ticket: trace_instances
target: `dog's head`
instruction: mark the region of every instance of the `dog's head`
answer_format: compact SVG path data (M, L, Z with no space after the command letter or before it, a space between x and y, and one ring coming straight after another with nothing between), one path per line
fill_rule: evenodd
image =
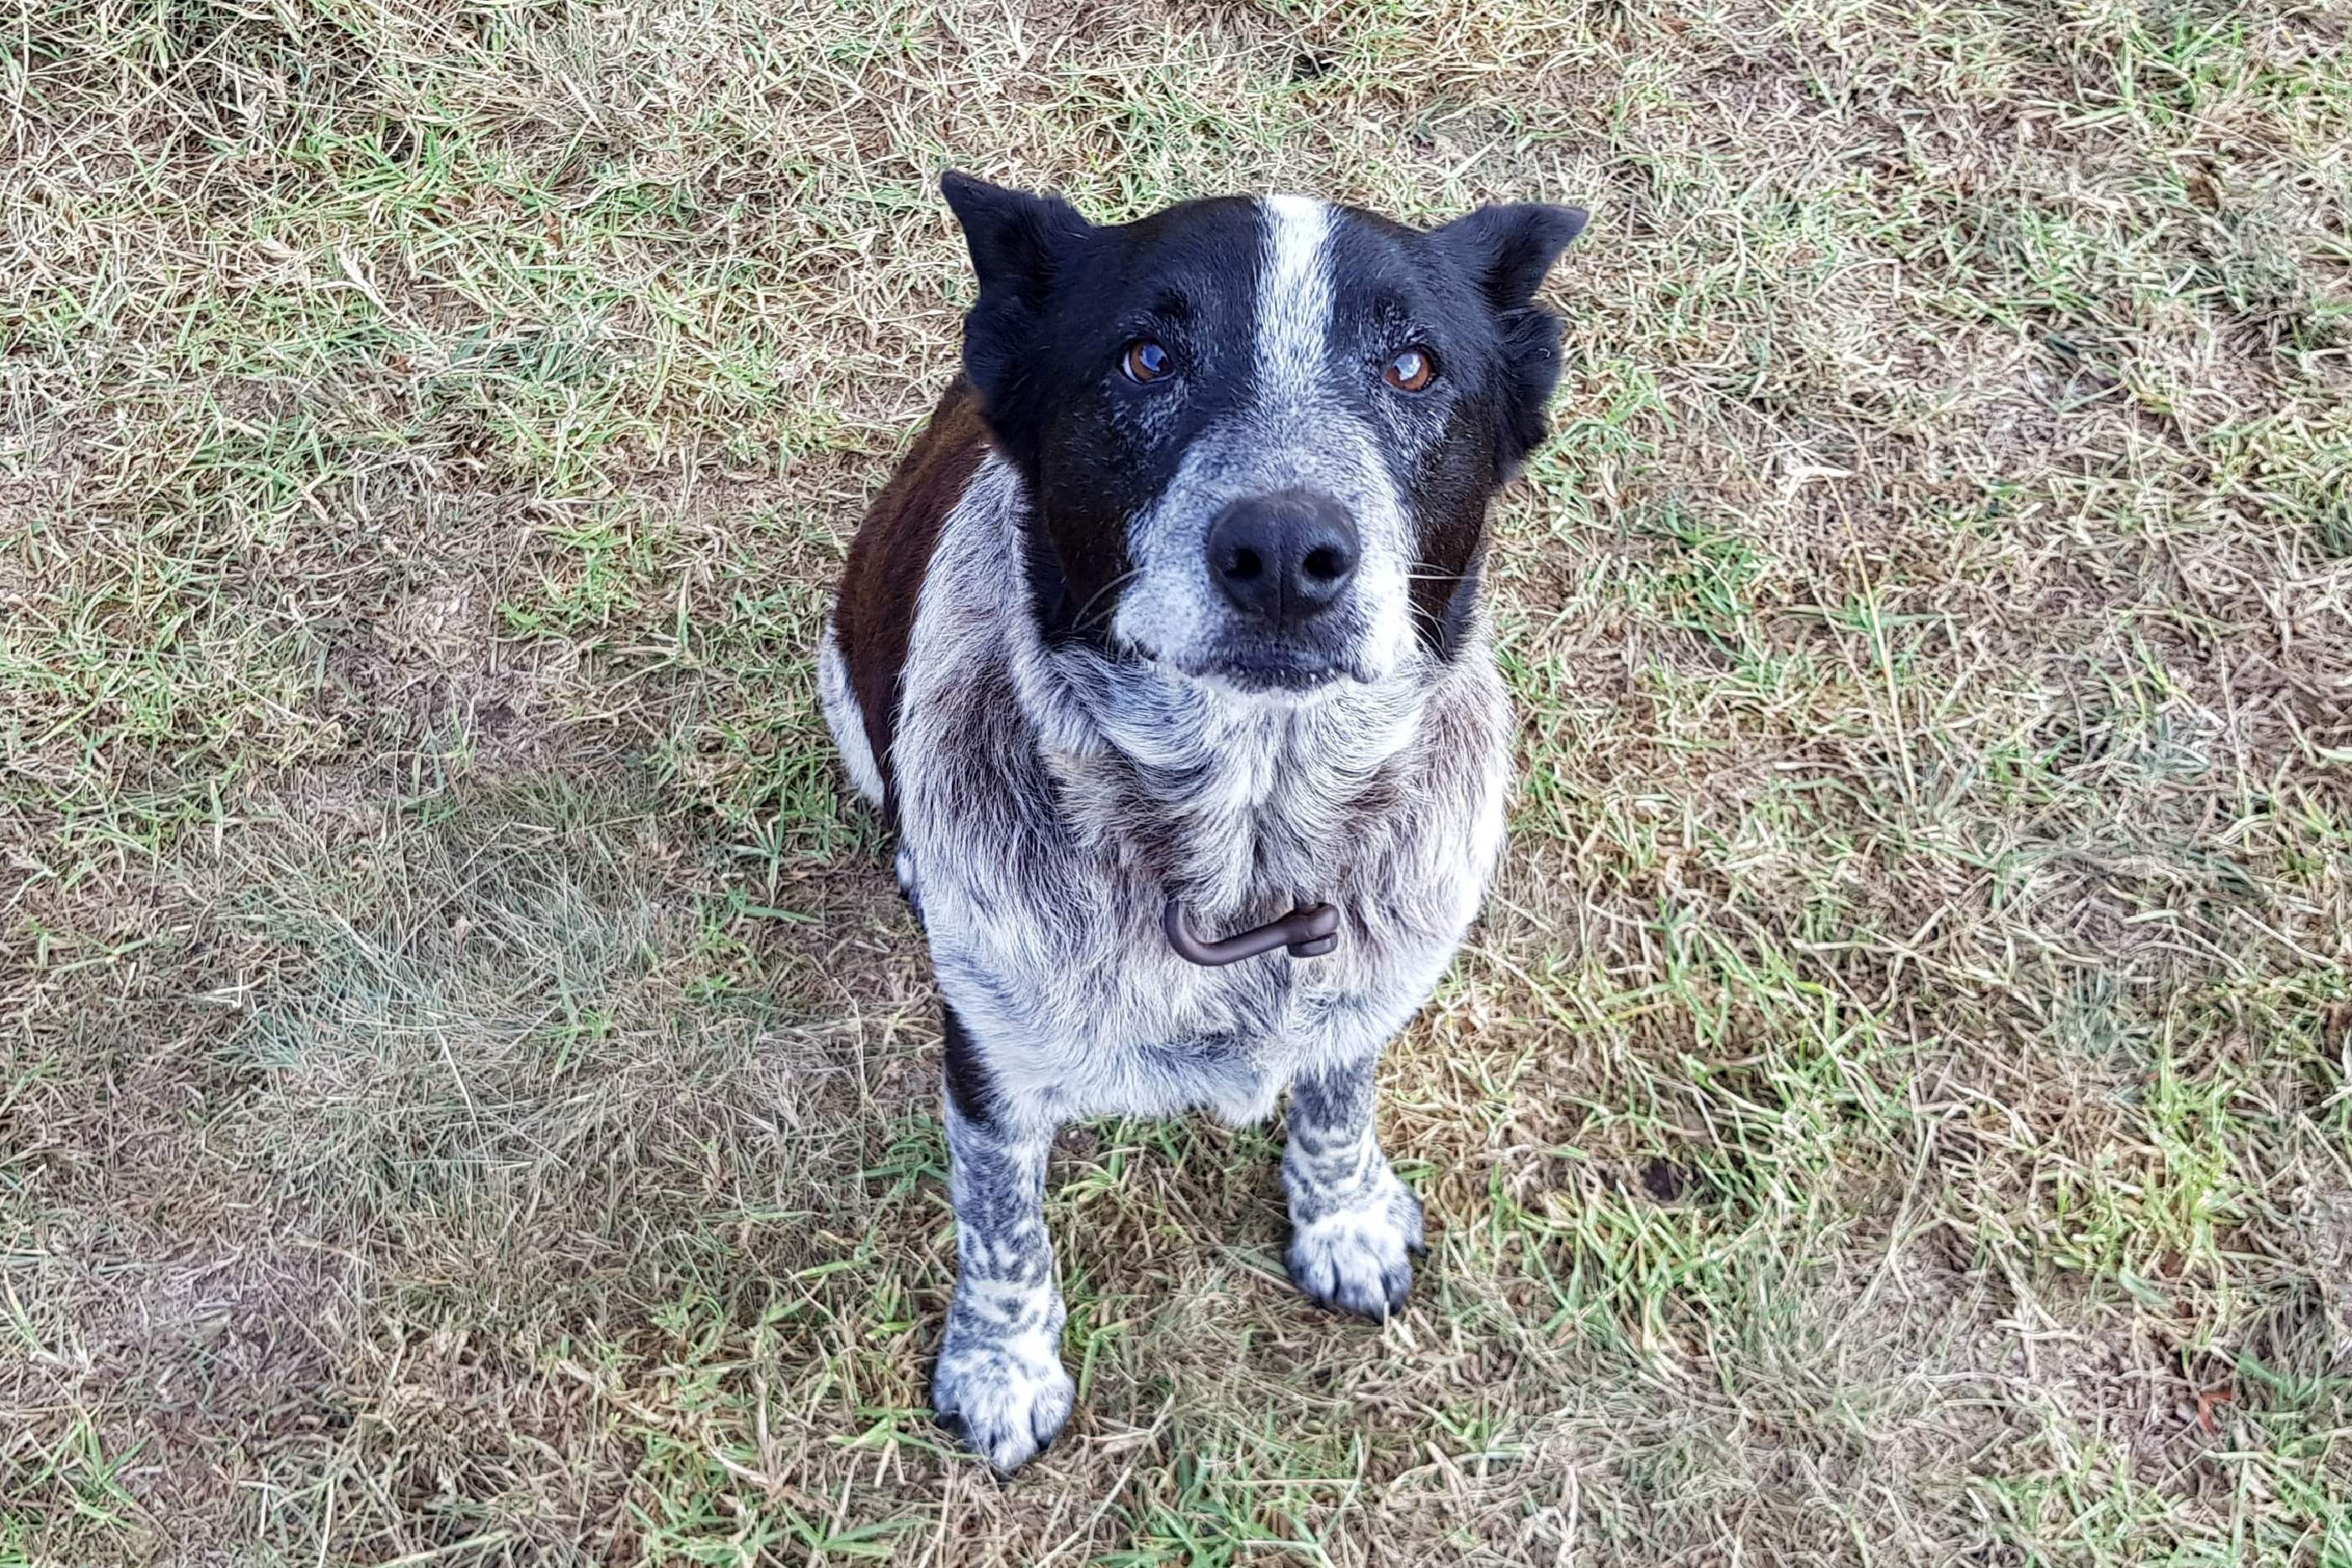
M1081 640L1243 690L1305 692L1340 679L1383 680L1420 647L1447 656L1471 615L1490 497L1536 444L1558 372L1559 320L1533 301L1549 267L1586 222L1579 209L1537 204L1488 207L1428 232L1302 197L1225 198L1184 204L1125 226L1094 226L1061 199L1008 191L950 172L942 188L965 229L980 295L965 323L964 362L1000 446L1026 479L1034 507L1027 567L1047 640Z

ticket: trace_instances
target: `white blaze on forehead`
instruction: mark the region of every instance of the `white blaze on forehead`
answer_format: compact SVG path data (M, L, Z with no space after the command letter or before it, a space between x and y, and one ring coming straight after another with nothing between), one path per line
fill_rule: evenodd
M1298 195L1273 195L1261 201L1265 234L1257 307L1255 367L1261 404L1276 407L1308 401L1322 380L1332 312L1332 285L1326 244L1332 226L1330 208L1322 202Z
M1361 550L1340 634L1345 661L1361 680L1386 679L1410 652L1409 563L1415 556L1408 507L1381 455L1381 437L1334 359L1336 277L1331 246L1343 221L1339 210L1310 197L1276 194L1255 204L1260 228L1252 353L1255 406L1237 411L1188 438L1177 472L1129 527L1128 547L1138 570L1119 598L1110 626L1114 638L1192 673L1213 668L1225 641L1238 635L1232 611L1210 581L1205 538L1223 509L1238 499L1286 490L1311 490L1345 509L1356 521Z

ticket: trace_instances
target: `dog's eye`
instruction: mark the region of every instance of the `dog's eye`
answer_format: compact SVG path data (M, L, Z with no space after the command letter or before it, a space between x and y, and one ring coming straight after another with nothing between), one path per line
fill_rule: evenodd
M1410 393L1423 391L1433 378L1435 371L1433 358L1424 350L1414 348L1401 352L1391 361L1384 372L1384 380L1391 388Z
M1142 340L1129 345L1124 356L1123 369L1129 379L1139 383L1149 383L1160 380L1172 372L1175 367L1173 356L1156 341Z

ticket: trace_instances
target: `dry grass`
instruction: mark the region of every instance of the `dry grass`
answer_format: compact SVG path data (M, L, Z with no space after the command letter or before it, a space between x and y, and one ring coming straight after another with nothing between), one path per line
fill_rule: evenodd
M492 1563L2352 1564L2352 53L2341 8L2094 0L1524 0L467 4L456 0L17 0L0 20L0 1563ZM845 538L952 361L962 258L930 180L949 162L1066 191L1102 218L1216 188L1304 187L1425 216L1501 193L1585 199L1597 218L1555 287L1572 322L1557 436L1503 509L1496 595L1525 731L1513 854L1490 918L1389 1070L1391 1142L1429 1201L1436 1247L1409 1313L1383 1333L1312 1315L1285 1288L1270 1138L1153 1124L1077 1130L1056 1173L1081 1412L1066 1444L1010 1489L945 1451L925 1419L927 1356L950 1278L929 989L870 823L843 802L811 699L810 632Z

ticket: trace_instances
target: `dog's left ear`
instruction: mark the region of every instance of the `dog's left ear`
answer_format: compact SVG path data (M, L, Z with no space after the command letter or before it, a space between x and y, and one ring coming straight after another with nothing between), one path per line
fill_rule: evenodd
M1546 411L1559 377L1559 318L1536 305L1535 297L1555 260L1584 227L1588 217L1582 209L1550 204L1527 204L1484 207L1433 231L1430 237L1479 289L1495 315L1500 334L1503 404L1495 455L1497 474L1507 477L1514 474L1544 434Z
M1544 203L1484 206L1432 232L1433 240L1475 281L1496 313L1528 309L1553 263L1585 227L1589 215L1583 209Z

